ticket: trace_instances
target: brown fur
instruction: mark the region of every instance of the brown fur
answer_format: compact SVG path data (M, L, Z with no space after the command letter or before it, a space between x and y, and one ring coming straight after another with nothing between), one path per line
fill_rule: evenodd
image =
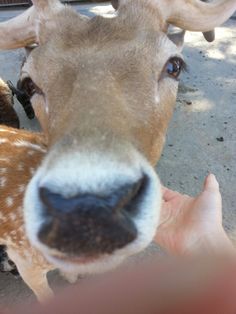
M52 268L45 260L39 252L32 248L25 234L23 216L23 208L22 204L24 194L27 184L33 175L40 163L46 150L45 139L41 134L36 134L25 131L7 127L0 125L0 226L0 244L6 246L8 254L15 263L22 277L25 281L34 291L40 300L43 300L52 293L48 287L46 276L47 271ZM12 106L12 95L7 85L0 79L0 95L1 123L18 126L19 120Z
M68 142L75 137L82 146L85 142L87 148L102 150L106 147L117 150L111 143L127 142L133 145L150 160L153 165L157 162L160 156L168 123L172 113L177 91L177 82L169 78L162 72L166 62L174 54L178 54L178 50L161 31L162 21L158 20L158 11L150 8L141 1L137 1L134 6L130 4L130 8L124 8L124 12L117 19L105 19L101 17L97 17L89 21L80 20L77 14L69 9L64 10L54 18L53 24L41 26L39 38L42 44L31 53L24 69L42 91L47 100L49 109L48 126L49 145L61 142ZM155 102L155 93L160 98L159 102ZM106 141L99 140L106 134ZM140 11L136 8L141 5ZM142 30L138 29L141 24ZM33 98L31 103L35 103Z
M22 204L24 194L27 184L33 175L40 163L46 151L45 140L41 134L33 133L21 130L0 126L0 217L0 245L6 245L9 256L14 262L23 279L35 293L39 300L43 301L52 293L48 286L46 274L49 270L53 268L36 249L31 246L26 236L24 227L23 214L23 208ZM22 146L17 146L20 142Z
M166 37L167 22L171 21L179 26L184 25L189 29L207 31L216 25L216 13L210 13L212 6L205 7L201 2L196 2L196 6L192 5L192 1L184 1L185 6L193 10L184 13L183 6L171 5L172 1L130 0L122 1L118 16L112 19L97 17L90 20L83 18L68 8L62 9L58 1L34 1L37 9L32 8L17 20L2 25L2 30L10 28L11 32L18 28L15 21L19 22L18 38L8 37L0 40L0 47L19 47L36 40L40 45L31 52L23 68L23 76L29 76L42 91L32 98L32 102L37 108L48 137L49 149L47 159L47 167L57 162L62 155L83 150L88 156L92 152L112 153L115 158L131 164L129 157L135 149L153 165L159 160L165 139L166 130L173 111L179 82L167 75L166 64L171 57L179 54L178 48ZM14 179L17 173L20 178L19 160L28 160L24 165L35 167L39 161L27 157L30 148L22 153L14 144L15 140L11 139L12 144L6 143L5 152L18 156L14 163L6 161L5 168L15 186L2 191L4 210L2 219L7 219L7 226L2 229L2 243L8 246L8 253L17 265L22 276L40 298L49 292L43 271L49 270L47 265L40 254L30 247L24 233L21 206L22 193L19 189L20 182L27 183L33 173L26 168L21 182ZM219 9L225 5L229 15L236 0L228 0L219 4ZM211 18L211 25L204 14L199 14L206 8ZM191 29L193 17L199 22ZM40 25L36 25L35 15L40 21ZM220 16L221 21L227 14ZM36 256L32 261L29 257ZM201 29L197 24L203 24ZM4 148L4 141L0 146ZM53 11L56 5L57 11Z
M45 125L50 145L60 142L58 149L69 150L74 138L88 150L100 150L117 152L118 157L123 148L129 143L133 145L154 164L160 157L167 125L172 113L178 84L162 77L162 70L175 47L160 31L152 10L138 2L142 7L142 14L138 15L134 6L128 14L133 18L128 18L126 12L118 18L112 21L97 17L90 21L78 19L78 15L69 9L54 17L54 23L47 28L42 27L40 33L42 45L32 51L23 69L23 75L26 70L45 95L49 106L49 116L45 117L45 110L42 110L44 117L40 119ZM44 141L41 135L26 132L0 128L0 140L7 138L7 142L0 144L1 162L0 172L2 171L0 190L1 194L0 203L2 210L0 217L1 228L0 233L0 242L8 247L8 254L15 263L22 277L37 295L41 301L50 293L46 278L46 272L52 268L37 250L31 247L26 237L24 229L22 203L24 189L32 176L35 169L40 163L44 153L27 147L16 147L15 142L19 139L45 148ZM44 96L36 95L32 100L33 104L39 111L38 118L40 115L40 106L45 108ZM147 24L143 31L138 32L139 24ZM156 93L160 98L160 102L156 103L155 98ZM165 52L159 54L160 45ZM53 27L54 37L50 35ZM165 96L168 89L168 97Z
M50 147L57 142L56 156L62 149L64 153L71 150L74 139L87 151L110 151L116 154L118 158L126 158L122 153L130 154L127 148L130 144L140 151L154 165L159 158L162 150L167 125L172 113L177 90L177 82L165 76L162 72L168 59L177 49L160 30L159 22L156 18L159 12L155 13L140 1L136 2L142 7L139 14L134 5L113 21L97 17L90 21L79 18L77 14L68 8L53 17L53 23L40 26L40 46L32 51L23 68L23 75L28 74L44 94L32 97L32 104L40 111L40 106L43 113L42 124L44 123ZM39 252L31 247L25 235L22 206L24 188L33 175L34 170L39 164L44 154L29 147L16 147L15 142L19 139L44 147L44 143L41 135L24 132L12 133L6 128L6 132L0 131L0 150L2 161L2 182L0 203L2 207L0 241L7 246L9 256L15 263L22 277L42 301L50 292L46 278L46 272L53 267L47 263ZM45 107L45 97L47 101L49 112L47 117ZM155 100L157 94L161 101ZM139 31L139 24L143 29Z

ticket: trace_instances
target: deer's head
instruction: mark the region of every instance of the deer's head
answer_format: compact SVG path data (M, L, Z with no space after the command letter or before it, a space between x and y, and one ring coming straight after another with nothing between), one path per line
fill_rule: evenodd
M42 104L47 120L48 152L40 167L28 186L25 198L25 218L28 235L33 244L39 248L49 260L61 268L90 272L107 269L121 262L124 258L145 248L151 241L157 228L161 199L160 183L153 167L159 158L164 144L166 131L175 103L178 85L178 78L185 63L177 47L167 36L166 31L170 23L186 30L207 32L226 20L236 9L235 0L220 0L209 3L193 0L120 0L117 16L110 19L99 17L88 19L78 14L56 0L33 0L34 6L18 17L1 25L0 30L5 32L0 41L0 48L18 48L34 43L39 44L29 55L22 71L22 83L32 96L32 103Z

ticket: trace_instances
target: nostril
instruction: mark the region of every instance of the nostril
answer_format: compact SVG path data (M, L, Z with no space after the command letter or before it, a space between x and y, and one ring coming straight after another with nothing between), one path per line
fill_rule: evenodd
M40 198L43 204L47 208L47 212L53 216L53 214L67 214L72 213L76 211L84 212L89 211L93 208L104 210L109 214L113 212L114 214L120 211L124 211L131 214L134 214L139 206L137 205L141 201L147 187L148 181L147 176L144 176L136 182L131 184L127 184L122 187L113 191L108 195L103 196L99 195L91 194L79 194L73 197L67 198L57 193L52 192L48 188L42 187L40 188L39 193Z
M69 213L73 212L76 208L78 208L80 202L80 198L76 197L72 198L66 198L64 197L60 194L52 192L48 189L44 187L41 187L39 191L39 195L41 200L43 204L47 209L48 212L53 215L54 211L58 214L61 210L64 213Z

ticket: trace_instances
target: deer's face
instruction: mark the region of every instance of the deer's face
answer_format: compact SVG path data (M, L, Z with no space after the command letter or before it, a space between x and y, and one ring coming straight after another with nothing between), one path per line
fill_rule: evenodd
M161 201L161 192L159 180L153 168L161 153L165 137L166 130L175 102L179 75L184 64L176 46L165 35L166 24L163 19L161 9L150 7L152 1L139 1L129 1L120 10L118 16L112 19L96 18L91 20L83 19L71 10L60 6L58 12L50 19L39 25L37 35L39 45L30 55L22 71L22 84L27 87L32 95L32 103L41 104L47 119L47 127L49 146L47 155L28 187L25 198L25 218L28 235L33 244L39 248L49 260L61 268L85 272L95 272L108 269L120 263L123 259L144 249L151 241L157 228Z
M159 158L164 142L166 129L174 106L177 91L178 79L183 62L176 47L164 33L151 30L127 32L120 24L119 20L107 20L100 17L87 23L83 30L76 27L77 15L69 10L58 18L57 25L64 25L49 33L42 29L48 40L33 51L24 66L21 80L33 88L32 102L41 102L48 112L48 127L49 149L47 156L29 186L26 196L26 220L28 233L33 242L54 262L90 262L120 260L143 249L151 242L158 224L161 194L158 179L152 166ZM68 32L69 25L74 18L74 28Z

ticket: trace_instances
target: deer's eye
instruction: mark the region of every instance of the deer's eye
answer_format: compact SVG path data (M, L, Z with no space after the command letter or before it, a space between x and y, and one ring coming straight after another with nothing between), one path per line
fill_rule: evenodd
M173 57L168 60L168 61L165 68L165 72L169 75L168 76L172 77L176 79L178 79L179 76L182 71L182 70L186 70L186 65L184 61L179 57Z
M27 94L27 96L31 98L35 93L41 93L41 91L37 86L32 80L30 77L27 77L22 80L23 81L18 81L17 88Z

